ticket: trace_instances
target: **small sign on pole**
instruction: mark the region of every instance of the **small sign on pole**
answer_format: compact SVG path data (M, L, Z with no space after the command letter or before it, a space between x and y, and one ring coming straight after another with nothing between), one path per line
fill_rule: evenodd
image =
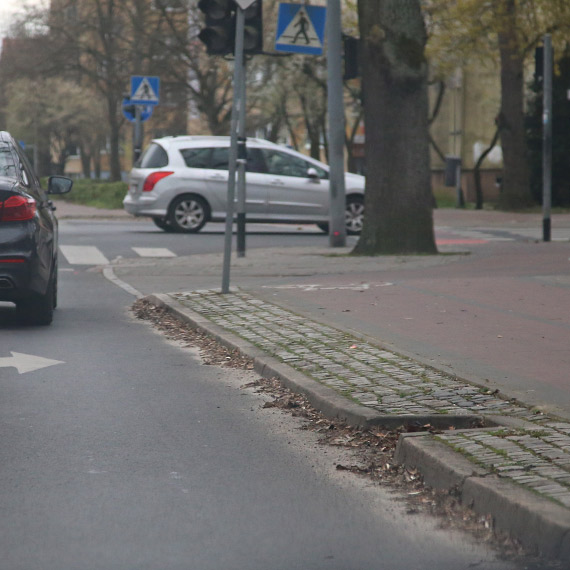
M253 4L254 4L256 0L235 0L238 5L243 9L241 10L245 10Z

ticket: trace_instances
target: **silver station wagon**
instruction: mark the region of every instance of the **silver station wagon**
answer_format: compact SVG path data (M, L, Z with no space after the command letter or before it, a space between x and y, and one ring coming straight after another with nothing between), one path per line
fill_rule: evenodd
M193 233L201 230L208 221L225 221L227 205L228 163L230 141L229 137L200 136L179 136L154 139L130 172L128 193L123 202L125 210L132 215L151 217L156 225L164 231ZM328 166L293 150L264 140L249 138L247 142L246 205L247 222L263 223L315 223L324 231L328 230L329 210L329 170ZM348 234L359 234L362 227L365 178L359 175L347 173L345 177L346 185L346 226Z

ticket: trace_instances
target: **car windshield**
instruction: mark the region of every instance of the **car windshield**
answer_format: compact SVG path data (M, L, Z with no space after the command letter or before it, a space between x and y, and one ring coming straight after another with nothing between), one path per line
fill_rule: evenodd
M4 142L0 142L0 176L16 177L17 175L16 165L14 161L13 156L9 144Z

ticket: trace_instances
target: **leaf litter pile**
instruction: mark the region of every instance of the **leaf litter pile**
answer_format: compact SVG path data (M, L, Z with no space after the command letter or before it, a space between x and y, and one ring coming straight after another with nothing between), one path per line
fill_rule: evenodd
M363 429L349 426L327 418L311 405L303 395L295 393L285 387L275 378L259 378L243 387L269 396L273 399L264 403L263 408L276 408L304 420L303 428L318 434L320 445L341 447L350 450L353 461L347 464L336 464L336 470L351 472L394 490L396 498L405 501L407 513L411 515L422 513L436 516L442 528L452 528L466 530L479 541L487 543L500 550L505 557L524 557L527 565L529 553L524 550L517 541L494 529L492 517L479 515L461 503L453 490L445 491L436 490L424 485L421 475L417 470L397 465L394 461L394 454L400 434L411 431L434 431L430 425L404 428L393 430L379 428ZM207 334L181 321L166 309L155 305L144 299L139 299L132 305L132 312L139 319L148 321L166 337L186 347L193 347L199 350L204 365L219 366L253 371L253 361L234 350L229 349ZM548 563L542 560L540 568L549 569L563 568L556 562Z

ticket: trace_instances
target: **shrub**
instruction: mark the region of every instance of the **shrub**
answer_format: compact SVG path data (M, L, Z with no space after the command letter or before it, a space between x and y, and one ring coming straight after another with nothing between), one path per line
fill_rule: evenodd
M58 198L69 202L101 208L108 209L122 209L123 205L122 203L127 191L128 187L125 182L110 182L98 180L86 179L78 179L74 181L73 187L71 192Z

